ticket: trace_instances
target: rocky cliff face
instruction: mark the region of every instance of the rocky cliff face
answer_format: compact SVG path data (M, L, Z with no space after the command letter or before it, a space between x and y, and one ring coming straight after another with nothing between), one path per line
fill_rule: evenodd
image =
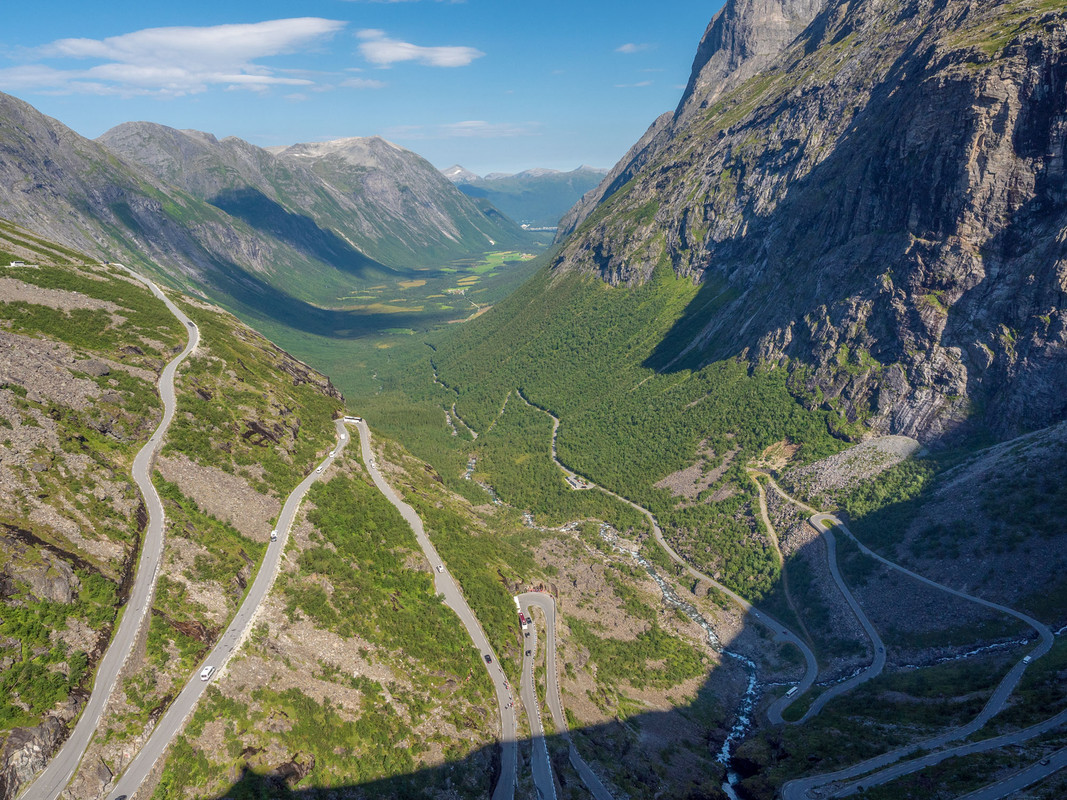
M0 216L72 248L102 258L125 259L137 253L139 260L154 258L187 276L201 276L211 261L192 235L164 212L164 208L198 217L205 224L218 224L222 214L200 214L190 206L189 199L158 185L149 175L118 160L102 146L88 140L16 98L0 93ZM185 256L179 261L173 257L177 252Z
M555 268L594 271L612 283L644 282L661 265L704 284L663 364L666 370L738 355L763 364L787 364L795 392L811 405L828 405L876 430L936 440L959 428L988 427L1000 436L1067 417L1061 387L1067 383L1067 253L1062 232L1067 226L1067 12L1057 4L1005 0L994 3L971 0L836 0L827 4L796 39L749 78L724 70L723 47L697 59L689 90L675 117L657 122L649 142L620 169L603 202L583 222L580 212ZM714 20L703 45L744 41ZM818 12L816 2L793 7Z
M674 131L700 111L765 67L797 38L826 3L826 0L729 0L708 25L696 54L687 86L677 110L660 116L595 190L590 191L560 222L560 238L572 232L595 208L627 182L657 154L668 147Z

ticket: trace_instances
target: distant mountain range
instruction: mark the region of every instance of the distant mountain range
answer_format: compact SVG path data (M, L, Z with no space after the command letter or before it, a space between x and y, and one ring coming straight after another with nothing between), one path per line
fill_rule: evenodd
M534 168L514 174L494 173L481 177L459 165L454 165L441 172L469 197L485 199L513 219L528 227L555 227L562 216L586 194L597 187L608 173L607 170L584 166L568 172L542 168Z
M205 293L266 317L284 317L291 325L315 312L299 304L330 305L358 284L412 268L438 266L487 251L535 246L536 239L485 201L468 199L421 156L379 138L348 139L265 150L233 137L220 140L208 133L174 129L147 122L124 123L92 142L12 96L0 93L0 217L95 257L133 264L169 276L188 290Z

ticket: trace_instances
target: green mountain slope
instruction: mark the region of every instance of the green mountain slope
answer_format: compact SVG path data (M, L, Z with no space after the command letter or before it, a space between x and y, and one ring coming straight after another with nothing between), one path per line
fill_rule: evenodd
M134 456L157 427L161 411L155 384L162 366L185 344L187 332L143 284L118 267L104 265L0 220L0 520L0 681L5 689L0 708L0 797L14 797L61 743L84 700L133 578L146 517L139 493L129 474ZM176 296L201 328L202 343L181 369L177 382L178 408L154 477L164 502L168 524L164 554L145 644L125 664L115 699L73 782L74 797L96 797L106 792L107 779L96 766L103 761L118 770L128 762L148 723L171 701L176 683L186 680L237 607L258 566L278 505L334 441L333 422L342 400L328 381L216 307Z
M347 308L344 299L361 290L408 277L408 266L422 271L459 259L479 258L487 252L538 246L538 240L488 206L483 208L462 195L422 158L378 139L289 147L290 154L277 156L236 139L218 141L207 134L178 131L144 122L115 128L98 142L89 141L11 96L0 94L0 214L40 234L98 258L136 265L177 286L214 299L250 319L279 323L295 330L333 336L405 327L403 316L373 308Z
M352 220L347 223L357 229L361 248L385 263L409 266L438 266L453 260L488 250L527 247L537 240L511 220L489 208L483 209L463 195L428 162L416 154L378 137L370 137L301 144L271 149L283 163L312 171L343 197Z
M685 552L741 589L770 586L773 559L752 509L754 488L741 467L777 440L800 445L795 458L808 461L873 432L904 432L931 442L979 441L1063 418L1067 321L1062 309L1064 204L1055 184L1060 161L1036 153L1064 148L1053 112L1065 99L1057 13L1038 3L1004 3L981 10L966 2L919 3L907 13L872 0L843 7L831 3L798 38L744 81L696 82L645 165L582 222L542 273L507 301L460 329L430 340L435 349L411 357L416 377L403 376L398 356L385 387L449 410L483 435L493 424L513 389L560 418L559 457L567 466L657 511ZM415 423L404 433L399 406L381 414L449 471L462 467L448 456L448 440ZM684 468L699 464L713 477L693 503L655 485ZM981 134L991 113L1004 113L1011 124L998 136ZM1001 182L998 168L1026 177L1026 192ZM1026 76L1028 89L1011 89L1001 75ZM427 383L431 361L441 385Z

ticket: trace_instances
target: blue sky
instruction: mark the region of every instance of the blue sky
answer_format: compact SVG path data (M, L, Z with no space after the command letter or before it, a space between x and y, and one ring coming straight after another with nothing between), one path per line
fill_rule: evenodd
M378 134L420 153L441 169L457 162L479 174L542 167L612 166L658 115L676 106L704 28L723 3L719 0L667 0L638 4L588 0L517 2L513 0L262 0L108 1L41 0L37 3L7 3L0 15L0 87L91 138L124 121L141 120L238 136L260 146Z

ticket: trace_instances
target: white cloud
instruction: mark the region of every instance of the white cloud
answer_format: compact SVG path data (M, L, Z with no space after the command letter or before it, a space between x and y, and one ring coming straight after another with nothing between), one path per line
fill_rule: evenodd
M442 67L456 67L465 66L486 54L474 48L463 46L422 46L389 38L384 31L377 29L363 29L356 34L361 41L359 48L361 53L369 62L386 68L397 62L413 61L427 66Z
M152 28L99 40L83 38L62 39L28 52L39 60L60 61L71 59L96 60L104 62L84 69L60 68L38 64L29 64L0 70L0 87L65 93L110 94L127 96L149 94L176 96L202 92L213 86L263 91L274 86L310 86L314 82L305 78L287 77L255 61L265 57L296 52L324 40L345 26L345 22L308 17L251 23L198 27Z
M439 126L441 130L447 137L480 138L497 138L529 135L532 131L530 124L494 123L477 120L471 121L465 121Z
M433 126L410 125L393 127L385 132L386 137L413 140L456 138L505 138L538 135L538 123L492 123L481 120L470 120Z
M626 43L616 48L615 52L626 54L632 54L652 49L654 45L650 43Z
M650 86L654 83L650 80L648 80L627 84L615 84L615 88L638 88Z

